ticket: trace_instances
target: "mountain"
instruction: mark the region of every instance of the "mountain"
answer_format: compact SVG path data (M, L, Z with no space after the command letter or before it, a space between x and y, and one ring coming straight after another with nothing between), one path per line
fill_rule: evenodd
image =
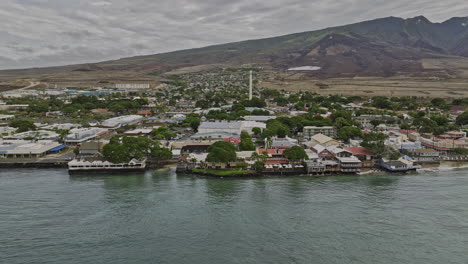
M433 23L423 16L406 19L394 17L389 17L343 26L270 38L251 40L160 54L127 58L94 64L38 69L33 71L39 73L78 71L88 72L99 71L132 71L149 73L156 72L161 73L185 67L216 64L231 66L237 66L245 64L252 64L279 71L284 71L292 67L305 66L320 66L321 70L308 73L313 76L322 77L363 76L392 76L403 73L415 75L424 74L423 60L459 57L468 57L468 17L455 17L441 23Z

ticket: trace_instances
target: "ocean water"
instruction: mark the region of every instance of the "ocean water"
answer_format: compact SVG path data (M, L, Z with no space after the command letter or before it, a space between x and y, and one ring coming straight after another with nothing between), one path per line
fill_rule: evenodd
M48 263L225 263L390 263L453 264L468 263L468 170L428 171L416 174L348 176L320 178L299 178L219 179L177 175L169 169L141 174L115 176L69 176L66 170L19 170L0 170L0 263Z

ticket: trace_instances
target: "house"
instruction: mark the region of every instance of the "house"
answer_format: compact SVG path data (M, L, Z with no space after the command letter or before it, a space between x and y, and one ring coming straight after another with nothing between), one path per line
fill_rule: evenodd
M139 110L138 112L137 110L137 115L141 115L147 117L152 115L152 114L151 110Z
M322 134L329 137L334 137L336 134L336 128L332 126L326 126L322 127L314 126L305 126L303 129L303 133L304 137L309 139L313 136L318 134Z
M377 155L374 153L363 147L348 147L344 149L352 153L352 155L357 157L361 162L362 166L362 168L371 168L375 167L377 159Z
M230 137L222 139L226 142L228 142L234 144L238 144L242 141L241 140L239 137Z
M318 144L313 147L311 147L311 150L317 154L318 158L322 159L323 160L334 160L335 155L329 150L325 147L321 145Z
M416 170L421 168L421 166L420 165L416 165L411 161L406 160L402 158L398 159L400 160L388 160L382 159L380 162L380 166L384 169L390 172L399 172L416 171Z
M109 110L107 109L102 108L98 108L96 109L92 109L91 112L95 114L109 114Z
M297 145L298 144L298 140L291 138L288 137L284 138L276 138L276 137L272 139L271 142L267 142L266 145L269 145L270 148L283 148L285 149L290 148ZM264 140L267 141L267 140L268 139Z
M310 141L305 144L310 147L318 144L324 146L328 146L339 145L340 143L332 138L328 136L321 134L316 134L310 138Z
M463 113L467 110L468 110L468 106L452 106L450 109L451 116L452 115L457 116L462 114Z
M440 163L440 153L437 151L433 149L409 149L404 152L408 155L414 160L419 163Z

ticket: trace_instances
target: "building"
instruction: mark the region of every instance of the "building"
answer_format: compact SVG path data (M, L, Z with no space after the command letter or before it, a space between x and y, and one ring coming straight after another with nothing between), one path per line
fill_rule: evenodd
M420 165L416 165L411 161L406 160L402 158L398 159L400 160L388 160L382 159L380 162L380 166L384 169L390 172L399 172L416 171L416 170L421 168L421 166Z
M110 172L120 172L137 171L141 171L145 170L146 166L146 160L139 160L133 159L127 163L120 163L116 164L108 161L96 160L89 161L87 160L79 160L75 159L68 163L68 169L70 174L81 173L97 173L101 172L105 173Z
M139 128L141 129L136 129L124 132L125 135L130 136L146 136L150 135L153 130L152 128Z
M60 137L61 136L57 133L52 131L44 130L38 130L34 131L28 131L11 135L12 136L7 136L4 138L9 139L19 139L17 140L24 139L29 140L33 139L38 140L52 140L57 141Z
M397 121L399 119L398 118L388 115L362 115L354 117L354 120L361 124L362 127L365 128L372 128L373 126L371 122L371 121L376 120L380 121L382 123L393 123Z
M82 142L79 148L79 154L81 157L94 156L100 153L101 149L102 149L103 145L101 142L97 141L91 141L87 142Z
M15 117L14 115L8 115L0 114L0 121L3 121L11 119Z
M70 130L71 133L64 138L64 140L65 144L70 145L77 145L90 140L94 140L102 138L102 137L110 132L109 130L102 128L84 128L80 129L74 129Z
M190 137L191 139L206 140L212 140L219 141L224 140L228 138L240 138L240 136L239 134L235 134L224 132L218 132L200 133L200 132L195 134Z
M276 116L244 116L243 119L247 121L265 122L267 122L267 121L272 119L276 119Z
M104 121L101 123L101 127L113 129L115 129L119 128L123 126L130 125L138 123L143 120L145 118L139 115L124 115L126 116L121 116L113 118L108 119Z
M44 140L33 142L22 140L12 140L10 141L6 140L1 142L0 147L0 158L37 158L42 157L49 153L60 151L66 147L56 141Z
M316 134L310 138L310 141L305 144L309 147L312 147L316 145L329 146L338 145L341 143L336 140L332 138L322 134Z
M305 126L303 129L303 133L304 137L309 139L313 136L318 134L322 134L329 137L334 137L336 134L336 128L332 126L326 126L322 127L314 126Z
M210 133L221 132L239 135L243 132L252 133L252 129L256 127L263 129L267 128L265 123L253 121L215 121L213 122L202 122L198 129L198 133Z
M148 83L117 83L119 84L115 84L115 88L118 89L131 90L135 90L150 89L151 85Z
M362 168L371 168L375 167L377 160L377 155L374 153L363 147L348 147L344 149L352 153L352 155L357 157L361 162L362 166Z
M407 149L409 150L405 150L405 153L411 157L414 160L419 163L440 163L440 153L437 151L433 149Z

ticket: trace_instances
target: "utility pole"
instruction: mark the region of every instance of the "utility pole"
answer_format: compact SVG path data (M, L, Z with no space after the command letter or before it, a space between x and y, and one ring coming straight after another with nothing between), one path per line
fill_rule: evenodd
M254 71L250 70L250 74L249 87L249 100L252 100L253 96L253 72Z

